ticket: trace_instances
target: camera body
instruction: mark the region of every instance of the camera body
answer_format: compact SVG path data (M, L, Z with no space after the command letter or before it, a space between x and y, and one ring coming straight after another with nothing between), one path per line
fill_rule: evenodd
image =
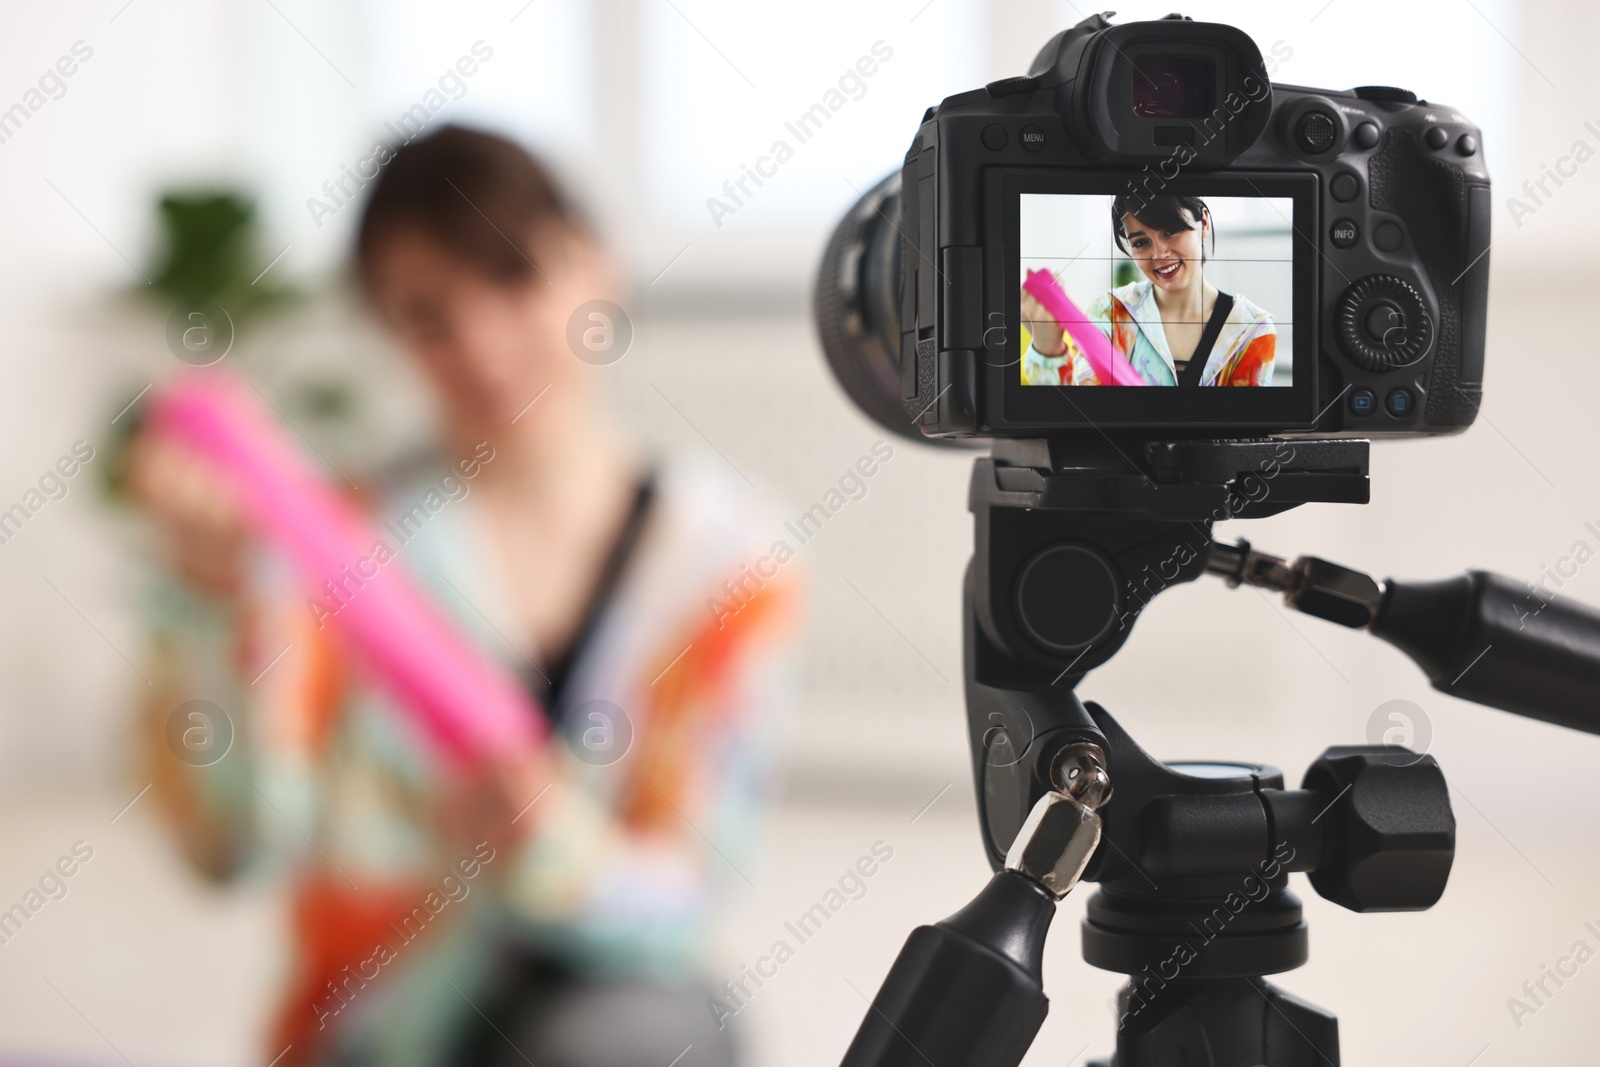
M1116 26L1094 15L1046 44L1028 74L951 97L927 112L900 174L898 244L898 297L879 279L877 322L867 307L854 320L857 334L876 332L912 426L928 437L1100 437L1413 436L1457 432L1472 422L1480 401L1484 355L1491 200L1479 129L1455 111L1388 86L1336 91L1272 84L1260 49L1239 29L1176 17ZM1051 359L1022 342L1046 332L1022 307L1042 271L1059 281L1062 356ZM870 214L860 210L846 272L894 270L891 256L874 249ZM1084 328L1107 334L1151 380L1118 381L1089 357L1102 348ZM1224 291L1233 310L1185 319L1172 308L1189 295ZM844 281L843 304L873 298L872 277ZM892 178L871 206L880 216L893 217ZM1185 291L1165 280L1192 268L1202 272ZM1197 241L1201 257L1174 251L1162 242ZM1140 222L1164 212L1178 221L1172 228ZM1185 384L1253 384L1264 388L1185 388ZM1182 368L1209 358L1204 380ZM1202 338L1189 361L1178 359L1196 333Z

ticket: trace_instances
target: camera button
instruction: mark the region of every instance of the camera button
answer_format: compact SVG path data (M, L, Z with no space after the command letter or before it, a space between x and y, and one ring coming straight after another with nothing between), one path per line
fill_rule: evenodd
M1478 143L1476 138L1471 134L1463 134L1458 139L1456 143L1456 150L1458 154L1465 157L1469 157L1475 154L1478 148Z
M1424 135L1425 143L1431 148L1436 150L1444 148L1449 141L1449 133L1442 127L1435 125L1428 128Z
M1359 388L1351 392L1348 402L1349 409L1356 416L1368 416L1376 412L1377 398L1371 389Z
M1046 139L1045 132L1040 126L1031 124L1024 127L1021 131L1019 137L1020 142L1025 149L1036 152L1041 150L1045 147Z
M1371 149L1377 145L1380 137L1380 132L1378 127L1374 122L1364 121L1355 128L1353 135L1356 145L1363 149Z
M1373 232L1373 242L1383 252L1393 252L1400 248L1404 239L1403 231L1397 223L1386 221L1379 224Z
M1353 246L1359 238L1360 232L1358 224L1350 218L1340 218L1333 223L1330 232L1330 240L1335 247L1342 249L1347 249Z
M1295 138L1298 145L1305 153L1315 155L1324 153L1334 146L1338 132L1338 127L1335 119L1325 111L1312 111L1305 114L1298 122L1295 129Z
M1342 203L1355 199L1360 190L1360 183L1358 178L1353 174L1346 172L1335 175L1330 184L1330 192L1335 200Z
M1392 331L1398 330L1404 334L1406 320L1403 311L1392 303L1380 299L1371 305L1363 325L1367 335L1373 341L1381 344L1386 343Z
M981 136L981 140L985 147L993 151L998 151L1004 148L1009 138L1004 127L996 123L992 123L984 127Z
M1390 415L1399 418L1410 414L1413 404L1413 397L1409 390L1402 388L1397 388L1390 392L1385 399L1385 407Z

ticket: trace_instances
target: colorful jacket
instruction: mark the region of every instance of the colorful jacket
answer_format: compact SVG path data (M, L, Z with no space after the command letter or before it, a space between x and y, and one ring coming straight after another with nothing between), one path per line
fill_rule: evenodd
M684 972L696 963L724 886L740 885L793 687L786 641L798 614L801 583L792 566L756 568L782 530L716 458L692 457L659 470L648 517L625 569L571 670L556 716L566 743L555 748L569 785L543 800L538 831L512 854L486 855L449 839L440 827L440 777L426 746L339 644L337 626L278 561L265 560L252 584L261 610L249 620L229 617L166 582L154 602L159 709L202 698L224 708L236 733L231 751L211 766L169 768L162 785L205 865L215 871L276 870L290 876L294 969L267 1059L295 1044L279 1066L321 1061L351 1018L389 1001L379 1033L398 1061L425 1063L466 1006L442 984L441 973L471 991L472 938L513 938L580 971ZM390 495L373 515L398 557L463 630L514 674L531 677L539 656L519 629L467 490L460 500L421 484ZM603 727L613 741L629 733L614 761L585 753L585 735ZM383 525L426 499L424 529ZM439 973L393 982L392 975L433 968Z
M1084 313L1131 363L1148 385L1176 386L1177 374L1150 280L1142 279L1101 294ZM1269 386L1276 354L1276 329L1271 315L1246 297L1235 294L1233 306L1209 354L1199 384L1203 386L1224 385ZM1049 358L1028 346L1024 353L1022 371L1024 384L1098 385L1098 380L1088 362L1068 334L1066 354Z

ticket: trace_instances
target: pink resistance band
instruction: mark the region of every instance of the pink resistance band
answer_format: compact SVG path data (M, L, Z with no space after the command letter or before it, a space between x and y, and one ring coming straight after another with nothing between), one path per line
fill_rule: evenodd
M1050 272L1029 269L1023 286L1066 331L1086 357L1101 384L1139 386L1147 384L1132 366L1128 359L1115 349L1101 331L1079 310Z
M286 555L313 590L329 579L354 590L331 622L358 651L380 681L451 763L465 766L486 755L536 748L544 744L545 718L522 685L473 645L424 595L396 559L382 566L374 578L361 573L357 589L344 576L381 539L358 511L320 477L245 388L230 377L215 372L186 375L158 393L152 402L151 429L191 448L222 472L234 485L254 530Z

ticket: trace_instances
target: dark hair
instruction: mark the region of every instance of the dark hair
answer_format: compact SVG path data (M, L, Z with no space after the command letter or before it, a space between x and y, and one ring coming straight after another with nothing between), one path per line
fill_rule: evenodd
M1115 197L1111 206L1114 242L1126 254L1131 255L1124 226L1125 216L1133 215L1166 232L1193 230L1209 219L1209 210L1201 198L1185 196L1160 196L1146 199L1123 194ZM1215 239L1215 231L1213 227L1213 244Z
M398 233L412 230L471 266L498 280L522 279L535 270L531 242L538 225L556 221L582 231L588 229L547 168L522 147L497 135L449 124L433 133L396 149L373 185L359 225L356 247L357 272L370 293L381 245Z

